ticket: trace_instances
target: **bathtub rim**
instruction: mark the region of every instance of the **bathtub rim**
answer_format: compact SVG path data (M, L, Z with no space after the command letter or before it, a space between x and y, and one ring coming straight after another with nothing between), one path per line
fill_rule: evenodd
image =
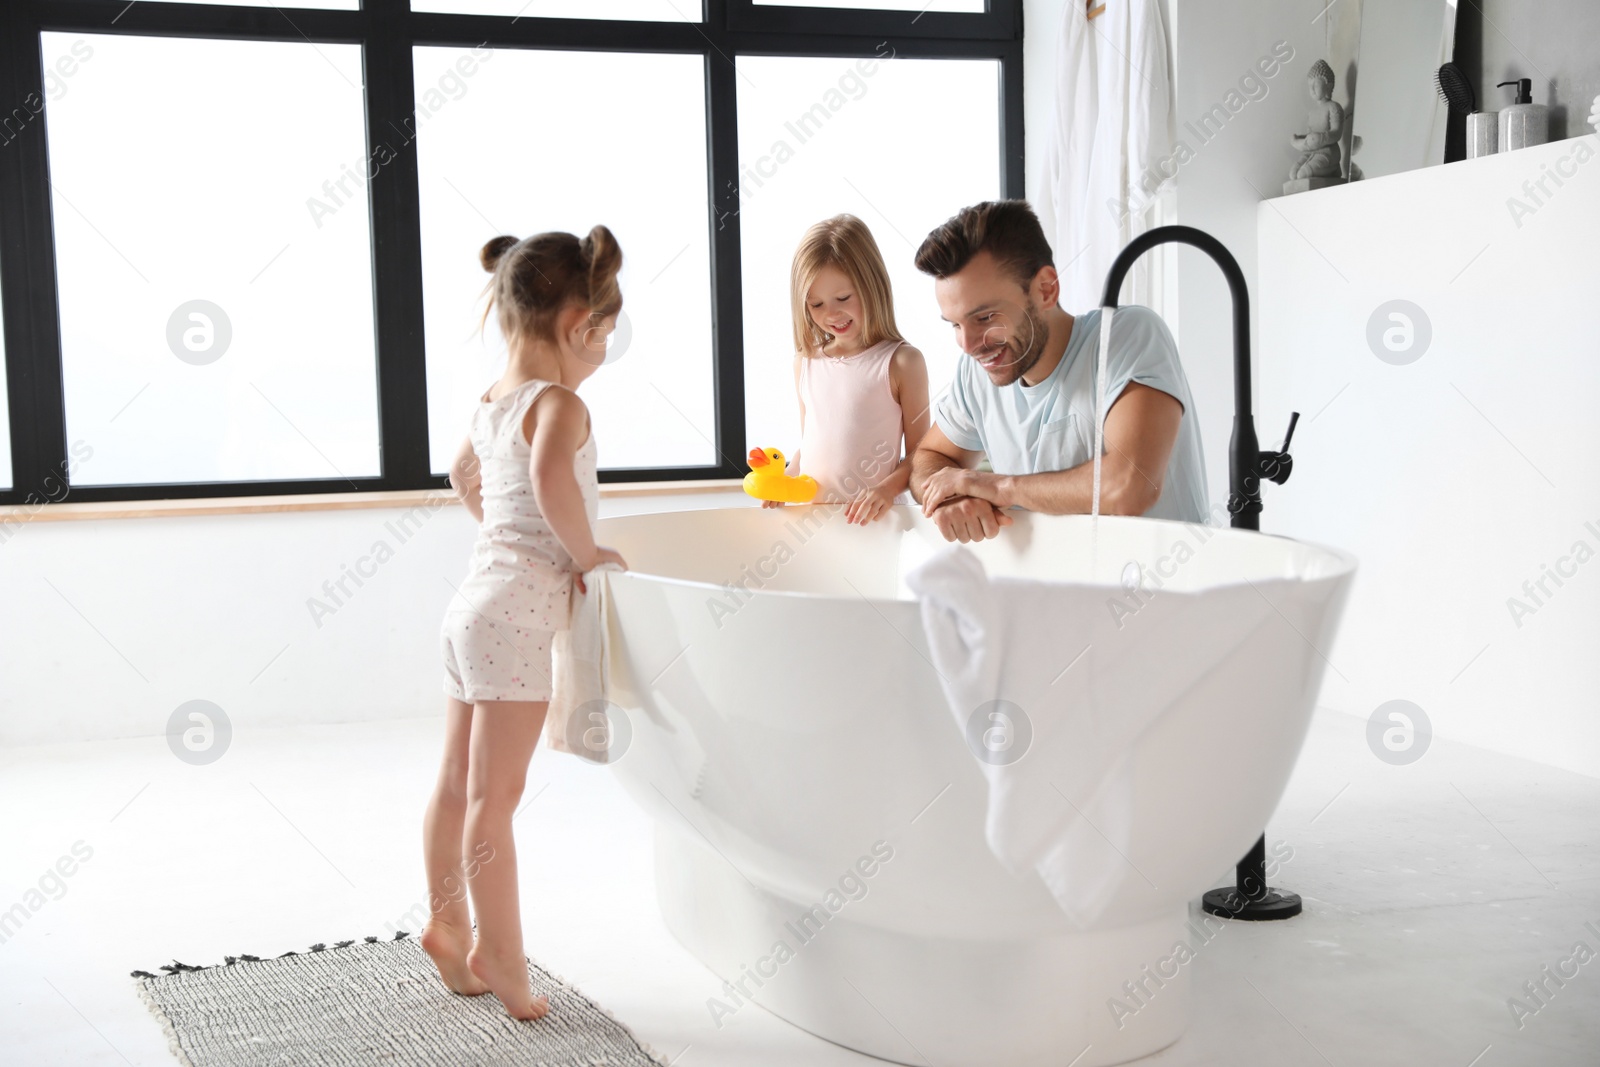
M1301 546L1326 554L1335 564L1331 569L1314 577L1294 579L1303 582L1319 582L1342 578L1353 573L1359 566L1359 559L1348 551L1320 543L1277 533L1231 527L1212 527L1208 524L1144 516L1101 515L1100 519L1114 523L1157 523L1172 527L1206 526L1217 534L1267 537ZM804 600L860 600L872 605L917 605L916 597L886 597L862 593L849 598L834 594L793 590L759 588L745 591L751 596L793 598ZM726 585L694 579L682 578L629 568L623 571L603 572L607 579L624 577L718 593L726 590ZM737 506L611 516L597 521L601 533L605 524L644 521L666 514L681 515L757 510L746 506ZM1194 595L1269 579L1242 578L1234 581L1214 583L1199 590L1173 592L1183 595ZM1112 589L1122 588L1117 582L1094 583L1071 582L1042 578L1037 580L1053 584ZM1087 513L1061 516L1026 512L1049 519L1064 518L1088 519ZM904 508L920 512L918 505L891 505L894 510ZM948 545L961 545L956 540Z

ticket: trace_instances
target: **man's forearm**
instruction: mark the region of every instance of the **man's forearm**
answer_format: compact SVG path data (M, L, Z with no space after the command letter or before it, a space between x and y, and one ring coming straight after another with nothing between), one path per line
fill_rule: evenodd
M1083 514L1091 511L1093 502L1093 461L1066 470L1024 475L996 476L994 484L995 503L1001 507L1017 506L1040 514ZM1101 509L1102 514L1142 515L1159 498L1159 487L1152 487L1140 479L1130 479L1119 464L1102 462Z
M924 497L924 489L929 478L939 470L961 465L954 459L932 449L920 448L913 453L911 464L910 490L915 500L921 503Z

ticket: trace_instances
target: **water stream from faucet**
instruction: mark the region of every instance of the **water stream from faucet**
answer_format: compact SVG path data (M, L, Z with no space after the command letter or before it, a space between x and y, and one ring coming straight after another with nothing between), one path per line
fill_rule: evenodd
M1104 429L1107 401L1107 372L1112 320L1115 308L1102 306L1094 375L1095 383L1095 419L1091 521L1091 555L1090 572L1097 581L1100 575L1098 558L1099 532L1098 522L1101 508L1102 474L1102 454L1104 450Z
M1102 476L1102 454L1104 447L1104 424L1106 415L1108 355L1114 307L1102 307L1099 324L1100 330L1095 372L1095 426L1093 463L1092 516L1096 530L1100 511Z

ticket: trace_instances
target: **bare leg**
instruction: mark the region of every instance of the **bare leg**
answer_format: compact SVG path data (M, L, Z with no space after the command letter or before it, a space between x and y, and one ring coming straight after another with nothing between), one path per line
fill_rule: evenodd
M512 819L524 789L527 769L544 723L547 707L545 702L488 702L475 705L470 735L465 838L467 882L478 921L478 940L466 960L472 973L487 984L514 1018L538 1019L548 1011L548 999L532 997L523 944ZM480 857L482 862L472 863L469 857Z
M468 756L473 706L454 699L448 699L444 752L436 788L426 810L423 832L430 918L423 930L419 941L433 959L446 986L462 995L482 995L490 988L467 967L473 936L463 868L463 836L467 805Z

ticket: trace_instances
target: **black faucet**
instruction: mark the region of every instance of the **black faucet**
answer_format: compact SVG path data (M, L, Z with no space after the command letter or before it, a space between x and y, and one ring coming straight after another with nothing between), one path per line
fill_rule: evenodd
M1114 309L1125 278L1135 261L1148 250L1163 243L1175 242L1190 245L1206 253L1222 270L1231 291L1233 316L1235 410L1229 453L1229 510L1232 528L1258 531L1262 507L1260 485L1263 478L1282 485L1291 474L1293 461L1288 451L1299 413L1292 412L1282 448L1276 451L1261 451L1255 431L1252 410L1249 298L1245 279L1234 257L1217 239L1201 230L1187 226L1171 225L1153 228L1133 239L1117 256L1107 276L1101 306ZM1265 872L1265 834L1236 866L1236 887L1211 890L1204 895L1202 906L1208 913L1244 920L1287 919L1302 912L1300 895L1269 888Z

